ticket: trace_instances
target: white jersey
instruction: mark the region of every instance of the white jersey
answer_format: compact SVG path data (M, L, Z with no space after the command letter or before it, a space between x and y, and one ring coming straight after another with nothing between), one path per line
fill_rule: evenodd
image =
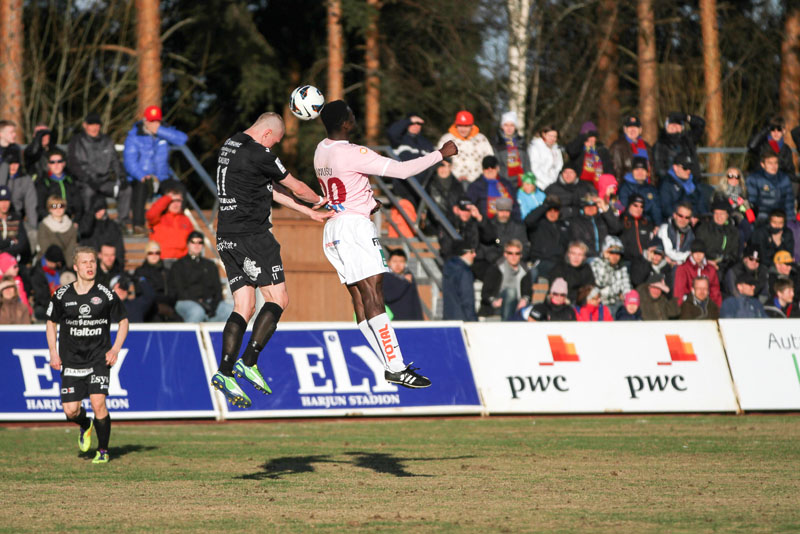
M369 179L369 175L383 176L403 179L416 175L442 160L442 155L438 150L421 157L403 163L380 155L366 147L352 144L345 140L324 139L317 146L314 158L315 172L324 193L328 198L329 208L337 212L333 219L344 213L353 213L368 217L376 205Z

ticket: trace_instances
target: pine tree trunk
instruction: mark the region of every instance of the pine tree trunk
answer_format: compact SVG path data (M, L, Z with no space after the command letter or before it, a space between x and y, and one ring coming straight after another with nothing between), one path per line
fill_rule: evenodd
M705 85L706 101L706 130L709 147L721 147L723 143L724 126L723 105L721 86L721 73L719 43L716 0L700 0L700 7L702 34ZM725 172L725 156L721 153L710 153L708 161L708 171L711 175ZM722 177L714 176L711 183L717 183Z
M526 94L528 82L527 69L527 60L530 35L529 29L531 0L507 0L507 6L510 24L507 56L509 68L509 109L517 113L517 124L520 135L523 135L526 122Z
M651 0L638 0L637 10L639 30L637 41L639 81L639 97L644 139L652 144L656 141L658 134L658 80L654 14Z
M328 15L327 19L328 39L328 60L326 101L332 101L342 99L344 86L343 79L344 49L343 51L343 34L341 20L341 0L328 0L327 5Z
M370 19L366 34L365 60L366 72L365 117L365 133L367 145L377 145L380 134L380 79L378 74L380 69L378 20L380 11L380 0L367 0Z
M782 56L780 90L780 104L781 114L786 124L787 132L800 124L800 8L787 9L785 16L785 31L782 44ZM786 136L787 143L794 144L790 136Z
M610 38L598 64L598 75L602 88L598 98L598 109L597 124L600 140L607 145L617 138L621 122L620 113L618 63L618 41L619 37L617 28L618 12L618 0L604 0L599 7L601 20L604 20L604 29L603 34L609 34Z
M24 139L23 106L23 0L0 0L0 118L14 121L17 125L17 136L20 143Z
M146 107L153 105L161 106L162 96L161 46L160 25L159 0L136 0L137 22L138 84L138 111L140 116Z

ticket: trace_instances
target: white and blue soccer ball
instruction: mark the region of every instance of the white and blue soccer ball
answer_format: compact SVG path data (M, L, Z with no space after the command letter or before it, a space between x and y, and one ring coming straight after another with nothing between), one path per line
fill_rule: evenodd
M306 85L295 88L290 97L290 106L291 112L301 120L310 120L314 119L318 116L324 105L325 100L323 95L319 89L311 85Z

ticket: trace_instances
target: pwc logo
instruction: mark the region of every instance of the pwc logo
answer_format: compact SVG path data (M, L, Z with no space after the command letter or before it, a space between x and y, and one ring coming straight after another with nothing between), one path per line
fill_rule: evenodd
M670 361L666 362L658 362L658 365L672 365L673 362L684 361L697 361L697 356L694 351L692 344L683 341L679 335L666 334L665 337L670 357Z
M672 391L680 393L688 390L684 376L676 373L672 375L668 374L644 375L645 376L631 375L625 377L630 393L630 399L638 399L646 392L661 392ZM697 362L698 360L691 343L686 342L678 335L666 333L665 338L670 357L669 361L656 362L660 366L670 366L675 362Z
M566 343L562 336L552 335L548 335L548 340L553 360L554 361L543 362L539 362L539 366L552 366L556 362L576 362L580 361L578 354L576 352L574 343Z

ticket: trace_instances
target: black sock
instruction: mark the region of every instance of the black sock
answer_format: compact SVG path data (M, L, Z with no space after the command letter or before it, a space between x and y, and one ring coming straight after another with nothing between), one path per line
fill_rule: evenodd
M108 450L108 446L111 429L111 422L110 415L108 415L102 419L95 418L94 422L98 438L98 450Z
M252 366L257 363L260 352L267 343L277 328L277 324L284 310L274 302L266 302L262 307L254 322L253 329L247 346L242 357L244 365Z
M247 322L241 315L236 312L232 312L227 321L223 330L222 339L222 358L218 369L220 373L226 376L232 376L234 364L238 357L243 337L247 327Z
M79 425L82 430L86 430L91 425L91 420L87 417L85 409L81 406L79 414L75 418L71 418L67 417L67 420L75 423Z

